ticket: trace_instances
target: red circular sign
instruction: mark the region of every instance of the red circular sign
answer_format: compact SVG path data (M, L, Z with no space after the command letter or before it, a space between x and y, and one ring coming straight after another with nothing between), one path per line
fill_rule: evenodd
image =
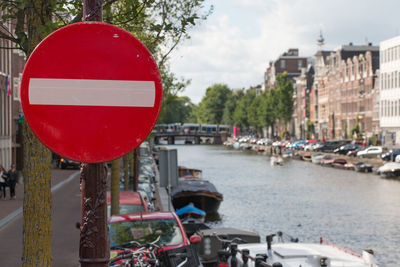
M21 93L21 102L25 117L31 129L41 142L57 154L77 161L90 163L105 162L121 157L139 145L148 135L156 122L160 111L162 99L162 87L160 73L152 56L145 46L128 32L115 26L99 22L82 22L66 26L52 33L39 44L28 59L22 76Z

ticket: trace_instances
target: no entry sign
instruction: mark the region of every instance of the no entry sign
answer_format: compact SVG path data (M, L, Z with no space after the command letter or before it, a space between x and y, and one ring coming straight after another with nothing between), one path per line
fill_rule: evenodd
M152 56L145 46L128 32L112 25L99 22L83 22L66 26L52 33L40 43L28 59L23 73L21 87L21 99L24 115L31 129L41 142L54 152L63 156L77 161L91 163L106 162L120 157L138 146L150 133L159 115L162 99L162 89L160 73Z

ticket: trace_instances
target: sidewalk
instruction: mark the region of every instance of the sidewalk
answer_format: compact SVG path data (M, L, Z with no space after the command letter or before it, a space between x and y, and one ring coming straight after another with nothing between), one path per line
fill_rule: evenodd
M79 170L67 170L51 169L51 176L52 200L52 254L53 266L62 267L77 267L79 264L79 246L80 234L79 229L76 229L76 222L79 222L81 217L81 202L80 191ZM0 266L6 266L13 267L22 266L21 258L23 254L23 216L22 212L23 198L23 185L19 183L16 193L17 198L14 200L0 200L0 241Z
M1 221L11 214L15 212L23 206L23 198L24 192L23 179L21 175L19 182L16 187L16 199L10 200L10 195L9 188L6 189L6 199L0 198L0 220ZM65 180L72 174L79 170L67 170L51 169L51 186L52 188L61 182ZM1 227L3 225L0 225L0 229Z

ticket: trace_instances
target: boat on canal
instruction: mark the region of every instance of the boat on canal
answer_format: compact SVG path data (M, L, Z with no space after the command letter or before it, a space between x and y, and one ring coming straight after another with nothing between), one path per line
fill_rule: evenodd
M202 170L193 168L189 168L184 166L179 166L178 169L178 177L195 177L201 179L202 177Z
M378 267L377 261L372 250L363 250L361 254L356 253L328 242L321 239L319 243L281 242L272 243L272 236L267 236L267 243L242 244L238 246L239 251L249 250L249 255L254 259L258 255L264 255L264 261L271 266L300 266L319 267L323 266L328 267ZM251 267L255 266L254 261L249 260L246 266ZM242 255L238 253L237 258L238 261L242 261Z
M270 161L271 166L278 165L278 166L282 166L283 164L283 158L281 156L275 157L277 156L271 156Z
M312 161L312 157L310 153L307 153L303 155L302 158L303 161L308 161L308 162Z
M318 152L318 153L313 154L311 157L311 159L312 163L319 164L320 164L321 159L326 155L323 153Z
M346 169L346 167L347 161L345 159L341 158L337 158L335 159L334 159L331 165L332 165L332 167L340 169Z
M189 204L181 208L176 210L176 213L182 222L189 219L194 219L198 221L199 222L204 222L205 216L206 216L206 212L196 207L195 207L193 203L189 203Z
M199 179L183 178L185 179L180 178L178 181L178 185L173 187L171 191L172 202L175 209L179 209L191 203L196 207L208 213L215 213L218 211L220 204L223 200L223 195L217 191L216 187L210 182L206 180Z
M359 162L354 165L354 170L358 172L372 172L373 168L374 167L370 164L363 162Z
M387 163L377 169L377 174L378 174L383 177L389 178L393 177L397 177L400 176L400 163L394 162L391 162Z

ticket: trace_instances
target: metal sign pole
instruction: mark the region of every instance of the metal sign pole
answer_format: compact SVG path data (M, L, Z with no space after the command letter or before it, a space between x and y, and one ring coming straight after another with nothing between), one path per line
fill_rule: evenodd
M107 198L106 194L107 184L107 172L103 162L99 164L82 164L81 171L81 200L82 216L80 238L80 247L79 252L81 267L104 267L108 266L110 256L109 247L109 238L107 220ZM102 21L102 8L103 0L83 0L83 21Z

